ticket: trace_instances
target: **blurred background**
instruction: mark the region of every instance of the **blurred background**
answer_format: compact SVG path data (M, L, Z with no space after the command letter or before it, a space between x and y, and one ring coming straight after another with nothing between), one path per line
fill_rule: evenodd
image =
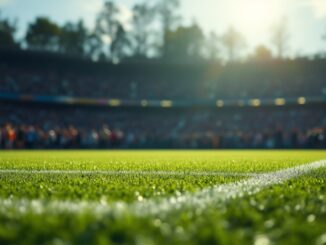
M96 149L123 148L190 148L199 149L252 148L307 148L326 149L326 0L195 0L191 1L165 0L140 1L134 0L107 1L101 0L47 0L0 0L0 149L58 149L91 148Z

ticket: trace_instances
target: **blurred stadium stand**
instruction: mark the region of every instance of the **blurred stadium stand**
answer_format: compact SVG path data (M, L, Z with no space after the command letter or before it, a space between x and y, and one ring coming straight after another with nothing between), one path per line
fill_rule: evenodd
M0 121L1 125L0 148L236 148L326 148L326 60L271 60L264 62L235 63L226 66L211 63L189 64L165 64L154 60L141 63L126 63L115 65L104 63L94 63L84 60L59 55L26 51L15 51L1 50L0 55Z

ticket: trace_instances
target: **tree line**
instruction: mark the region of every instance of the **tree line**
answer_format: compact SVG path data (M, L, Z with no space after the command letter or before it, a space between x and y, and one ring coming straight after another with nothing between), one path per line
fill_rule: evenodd
M179 10L180 4L179 0L160 0L152 4L145 1L134 5L132 9L132 19L127 23L121 21L122 10L115 1L106 1L101 10L96 16L94 28L88 29L83 21L70 22L60 25L46 17L38 17L32 22L28 24L27 30L22 40L17 40L15 36L17 29L17 22L0 16L0 47L17 49L24 48L35 51L58 52L68 55L107 61L116 63L128 59L147 59L152 57L176 62L208 60L213 61L219 61L223 58L221 53L225 52L229 61L235 61L239 58L239 54L246 44L245 39L241 33L231 26L222 36L214 32L205 35L201 27L195 22L189 25L183 25ZM271 31L271 42L277 52L277 58L284 58L290 36L284 19ZM272 51L265 46L261 44L249 58L256 59L272 59Z

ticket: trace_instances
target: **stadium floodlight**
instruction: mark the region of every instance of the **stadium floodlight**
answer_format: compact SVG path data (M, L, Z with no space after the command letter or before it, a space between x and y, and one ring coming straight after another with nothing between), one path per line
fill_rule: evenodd
M220 100L216 101L216 106L220 108L223 107L224 107L224 101L223 100Z
M284 106L286 104L286 100L283 98L279 98L275 99L275 105L278 106Z
M149 103L148 102L147 100L141 100L140 104L141 104L142 107L147 107Z
M261 100L259 99L254 99L250 100L250 105L254 107L259 107L261 104Z
M121 100L116 99L112 99L108 101L108 105L114 107L122 106L121 105Z
M75 100L76 104L85 105L96 105L97 103L98 102L94 99L88 98L79 98Z
M76 98L71 97L67 96L58 96L60 97L56 97L55 100L57 103L70 104L75 104L76 102Z
M243 107L245 106L245 102L243 100L239 100L238 102L238 106Z
M303 105L306 104L306 98L304 97L299 97L297 101L299 105Z
M160 107L167 108L173 107L173 102L170 100L162 100L160 104L162 106Z

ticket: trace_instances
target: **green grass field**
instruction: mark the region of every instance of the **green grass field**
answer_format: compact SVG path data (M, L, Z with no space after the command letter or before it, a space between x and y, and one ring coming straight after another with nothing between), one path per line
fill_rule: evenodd
M259 245L276 244L326 244L326 161L326 151L30 151L0 152L0 244L255 244ZM316 162L313 168L307 167Z

